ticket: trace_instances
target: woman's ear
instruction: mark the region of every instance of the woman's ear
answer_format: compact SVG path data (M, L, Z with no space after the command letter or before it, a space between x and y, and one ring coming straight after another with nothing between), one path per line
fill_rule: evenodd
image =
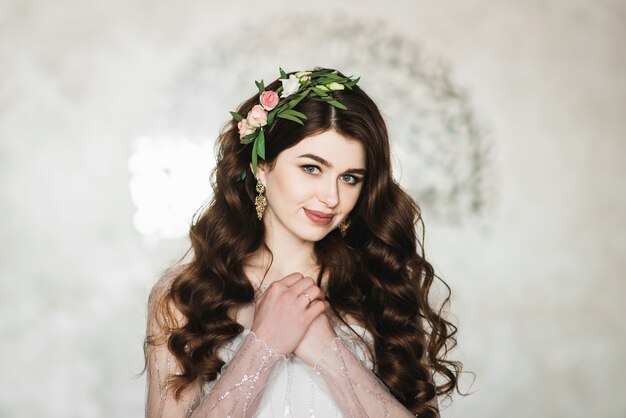
M258 161L257 164L257 170L256 177L265 187L266 185L267 165L265 161ZM252 163L249 164L250 170L252 173Z

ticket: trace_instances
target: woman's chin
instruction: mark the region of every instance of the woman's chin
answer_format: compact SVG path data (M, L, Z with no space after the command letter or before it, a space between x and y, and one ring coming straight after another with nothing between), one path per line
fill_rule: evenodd
M321 240L326 237L331 230L324 228L316 228L317 230L313 229L313 230L302 231L299 235L300 238L305 241L316 242Z

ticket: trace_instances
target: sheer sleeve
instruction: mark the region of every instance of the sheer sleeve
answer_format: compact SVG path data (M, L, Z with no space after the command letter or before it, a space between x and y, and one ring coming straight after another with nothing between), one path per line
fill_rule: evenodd
M223 417L251 417L258 407L273 367L279 362L283 361L287 358L270 348L261 340L257 339L254 332L250 332L243 340L230 362L223 366L219 377L207 394L203 395L199 385L185 389L180 399L174 400L173 391L168 383L167 377L179 372L171 354L165 346L150 350L148 374L148 396L145 415L149 418L174 417L204 418Z
M232 360L222 368L221 376L212 389L193 412L192 418L203 417L209 418L218 417L252 417L258 407L272 371L277 364L286 360L285 355L281 354L270 348L251 331L244 339Z
M331 347L327 349L321 358L317 360L314 366L315 371L325 382L331 394L341 411L344 417L415 417L412 413L401 404L390 392L384 383L371 371L365 365L346 345L340 337L336 337Z
M200 382L186 387L179 398L175 399L171 379L175 375L183 373L175 357L167 348L167 336L161 323L169 323L168 319L160 316L157 308L167 288L164 284L155 287L149 298L146 347L147 374L147 394L145 412L147 418L209 418L230 416L240 418L252 416L258 407L272 370L278 363L286 360L285 356L269 347L251 331L244 337L221 370L217 379L208 383ZM171 308L176 323L184 320L181 313Z
M194 385L190 388L186 388L181 395L180 399L175 400L173 396L173 391L170 386L169 379L172 375L180 373L171 353L167 348L166 344L162 344L158 346L149 346L147 349L147 394L145 414L147 418L176 417L189 417L201 396L201 389L199 385Z

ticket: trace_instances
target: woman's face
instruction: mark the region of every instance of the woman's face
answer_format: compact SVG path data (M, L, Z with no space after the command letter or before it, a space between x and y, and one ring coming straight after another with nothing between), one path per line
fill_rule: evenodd
M319 241L339 225L355 206L361 190L365 173L365 149L359 141L349 139L331 130L307 137L294 146L283 151L277 157L273 169L268 171L266 165L261 162L258 167L257 175L266 188L267 205L263 218L266 228L279 235L290 234L304 241Z

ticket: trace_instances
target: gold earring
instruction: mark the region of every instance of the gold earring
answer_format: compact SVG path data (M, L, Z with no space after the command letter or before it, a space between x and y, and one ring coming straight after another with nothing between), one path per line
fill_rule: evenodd
M262 194L265 192L265 188L263 184L257 178L256 189L258 194L255 199L255 206L258 218L260 220L262 219L265 208L267 204L266 197Z
M342 237L344 237L347 235L347 231L349 228L351 224L351 221L348 216L338 225L338 228L340 232Z

